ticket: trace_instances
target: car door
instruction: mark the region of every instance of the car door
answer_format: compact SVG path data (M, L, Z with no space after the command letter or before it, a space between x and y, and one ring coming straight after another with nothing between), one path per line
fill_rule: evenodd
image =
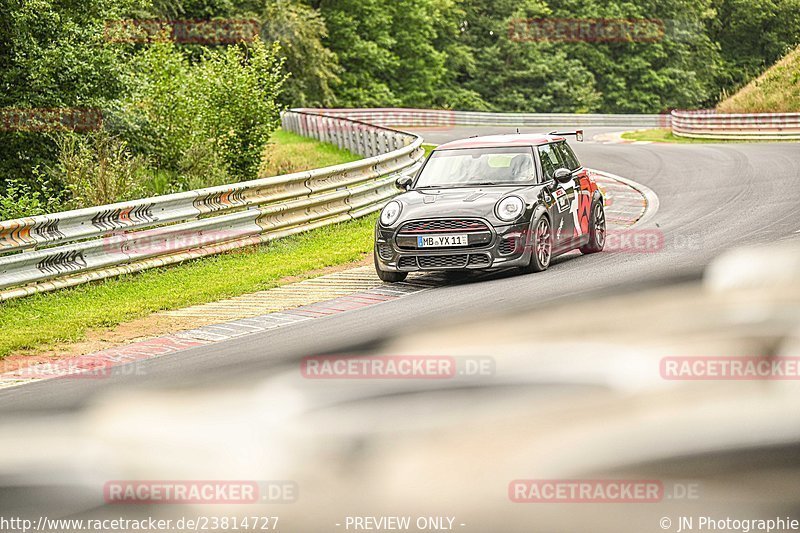
M575 193L570 210L574 232L573 236L577 244L582 244L588 237L590 212L593 190L588 171L582 167L571 148L566 142L562 141L553 145L564 167L573 172L574 192Z
M556 183L549 193L552 197L554 202L551 213L553 220L554 243L556 248L560 248L572 241L575 230L575 217L572 211L577 209L576 198L576 185L574 180L566 184ZM559 152L554 143L538 146L544 180L554 180L555 171L560 168L566 168Z

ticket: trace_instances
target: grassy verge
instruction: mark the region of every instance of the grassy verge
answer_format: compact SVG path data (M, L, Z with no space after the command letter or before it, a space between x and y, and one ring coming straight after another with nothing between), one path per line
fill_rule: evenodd
M278 130L273 135L264 152L263 163L259 173L260 177L272 176L335 165L358 160L358 156L331 144L324 143L282 130Z
M424 149L426 158L437 146L438 145L431 144L422 144L422 148Z
M286 277L309 277L312 271L361 260L371 249L375 216L322 228L276 241L269 244L193 261L172 267L151 270L65 290L33 296L0 304L0 358L16 353L44 350L57 344L82 340L88 331L112 327L159 311L176 309L267 289L286 283ZM265 176L322 167L357 160L357 156L331 145L320 143L288 132L278 131L266 149L261 175Z
M727 140L709 139L700 139L675 136L670 129L648 129L623 133L622 138L626 140L637 141L643 141L688 144L707 144L712 143L716 144L725 143L784 142L786 141L748 140L739 140L731 139Z
M270 244L189 262L175 267L149 270L139 274L124 276L103 282L11 301L0 304L0 358L16 352L47 348L57 343L80 341L89 329L110 327L159 311L180 308L267 289L283 284L283 279L290 276L304 277L310 271L360 260L372 249L375 216L322 228L276 241Z
M798 47L736 93L719 104L717 110L723 113L777 113L800 112L800 47Z

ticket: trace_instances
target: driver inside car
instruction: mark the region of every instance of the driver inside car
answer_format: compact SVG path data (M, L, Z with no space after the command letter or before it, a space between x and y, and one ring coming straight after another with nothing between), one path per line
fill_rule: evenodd
M523 182L532 181L534 177L533 170L532 158L525 154L518 154L512 160L510 166L511 179L516 182Z

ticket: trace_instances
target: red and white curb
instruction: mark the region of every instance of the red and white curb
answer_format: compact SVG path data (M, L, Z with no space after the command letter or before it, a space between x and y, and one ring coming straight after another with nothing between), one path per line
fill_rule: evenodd
M47 379L98 379L117 374L140 373L135 363L198 347L205 346L243 336L289 326L301 322L363 308L394 300L438 286L440 281L430 277L401 283L381 285L373 289L265 315L228 321L138 342L86 355L44 363L0 374L0 388L14 387ZM360 269L372 271L372 267L360 267Z

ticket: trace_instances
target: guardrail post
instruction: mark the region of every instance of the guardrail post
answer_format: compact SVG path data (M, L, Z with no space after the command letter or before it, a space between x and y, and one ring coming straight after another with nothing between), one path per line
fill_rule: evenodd
M376 136L376 132L375 128L368 128L367 135L368 135L367 140L369 148L368 150L370 157L378 155L377 148Z
M354 152L352 141L352 124L348 123L345 123L344 132L344 139L345 147L349 152Z
M361 127L359 129L359 147L361 155L367 157L369 152L367 148L366 141L366 133L365 128Z
M354 152L363 156L363 152L361 149L360 140L359 138L360 130L359 126L354 124L352 130L352 144Z
M324 142L330 143L331 141L330 131L331 127L331 119L326 116L322 118L323 122L323 126L324 130L323 137Z

